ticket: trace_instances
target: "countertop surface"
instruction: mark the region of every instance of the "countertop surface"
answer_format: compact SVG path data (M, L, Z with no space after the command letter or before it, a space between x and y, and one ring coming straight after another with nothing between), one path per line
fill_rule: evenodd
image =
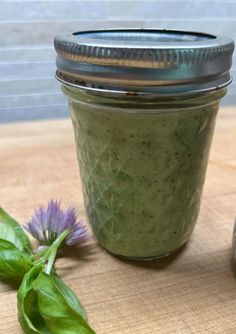
M226 334L236 333L236 264L232 261L231 248L231 238L236 209L236 108L226 108L220 110L210 158L200 215L191 240L182 251L168 258L154 262L133 262L123 261L110 255L93 240L84 248L71 250L71 256L61 258L57 262L58 271L68 285L75 291L87 311L90 322L98 334L170 334L174 333L187 334L219 333ZM85 219L79 174L76 158L72 127L69 119L63 120L3 125L0 126L0 205L23 224L30 219L35 207L46 202L51 198L62 199L63 206L74 205L79 208L81 217ZM17 319L16 292L4 284L0 284L0 334L22 334Z

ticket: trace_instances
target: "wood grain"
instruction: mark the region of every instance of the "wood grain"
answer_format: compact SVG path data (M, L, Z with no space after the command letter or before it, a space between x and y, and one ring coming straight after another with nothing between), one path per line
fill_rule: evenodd
M235 313L236 309L236 270L231 258L231 240L236 204L236 109L221 109L214 139L207 176L200 217L191 241L180 253L155 263L124 262L108 254L93 240L87 249L73 251L71 258L60 259L57 264L60 274L79 296L88 313L90 321L98 334L170 334L174 333L187 334L193 333L200 334L231 334L236 333ZM84 212L80 181L75 152L72 128L69 120L52 121L4 125L0 126L0 202L2 206L23 223L31 216L34 207L53 197L62 199L65 206L71 204L80 208L82 217L84 217ZM15 292L5 285L0 284L0 334L21 334L17 319Z

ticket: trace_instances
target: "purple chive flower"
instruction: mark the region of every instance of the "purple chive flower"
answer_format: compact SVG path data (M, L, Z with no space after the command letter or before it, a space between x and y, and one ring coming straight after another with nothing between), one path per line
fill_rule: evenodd
M87 232L86 228L81 221L77 219L77 211L74 207L70 207L65 211L62 210L60 201L52 200L49 201L47 208L41 207L35 210L35 214L32 216L31 221L27 223L24 227L34 237L39 240L40 244L45 245L50 245L61 233L67 229L71 232L68 235L65 239L65 243L70 246L80 242L83 242L87 240Z

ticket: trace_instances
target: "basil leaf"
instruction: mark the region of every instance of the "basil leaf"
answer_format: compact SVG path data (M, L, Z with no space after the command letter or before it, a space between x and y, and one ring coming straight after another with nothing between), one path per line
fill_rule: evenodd
M86 320L87 318L86 313L80 302L74 292L57 276L55 274L51 276L51 280L52 279L54 284L64 297L68 304Z
M23 277L25 273L29 271L32 265L32 263L28 257L18 249L15 245L8 241L1 239L0 240L0 279L7 280L21 280Z
M10 242L16 246L19 250L29 255L31 254L31 248L29 239L21 226L7 213L0 207L0 238Z
M34 289L37 293L38 309L40 314L45 321L49 330L54 334L96 334L79 312L75 311L68 303L66 299L60 290L59 291L52 278L52 277L42 272L41 272L33 283Z
M18 317L22 330L27 334L42 334L49 333L45 331L41 331L41 328L44 328L45 323L40 315L38 311L37 300L37 295L33 289L32 285L34 281L37 277L42 269L42 265L34 265L30 271L25 275L17 294L17 299ZM38 326L39 329L35 328Z
M81 314L81 308L79 308L78 300L75 301L75 296L71 290L59 279L48 275L42 272L42 266L36 264L24 277L24 278L17 295L18 303L18 317L23 331L27 334L95 334Z
M24 300L24 310L26 315L30 322L30 324L29 329L27 326L27 331L25 328L25 333L29 334L33 333L37 333L50 334L52 333L49 331L45 322L38 311L37 298L37 293L33 290L31 290L27 292L27 293Z

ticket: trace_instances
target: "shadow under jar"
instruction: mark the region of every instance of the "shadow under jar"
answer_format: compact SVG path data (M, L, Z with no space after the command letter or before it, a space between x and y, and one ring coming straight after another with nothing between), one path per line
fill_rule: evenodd
M175 251L189 240L198 216L201 197L218 108L220 100L226 93L226 87L231 81L229 73L232 58L233 42L229 38L197 33L161 30L113 30L105 31L82 32L69 35L58 35L55 39L55 46L57 53L57 77L62 83L62 88L69 101L69 107L74 128L78 159L81 174L86 211L94 233L101 245L113 254L134 259L151 259L165 256Z

